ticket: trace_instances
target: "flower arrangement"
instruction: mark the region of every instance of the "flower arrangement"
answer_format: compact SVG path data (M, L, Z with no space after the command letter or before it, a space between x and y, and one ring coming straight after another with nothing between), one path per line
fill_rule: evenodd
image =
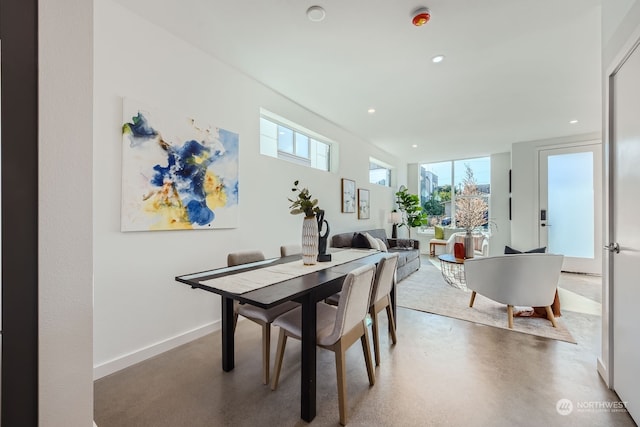
M292 192L298 192L296 199L288 199L292 204L289 208L292 215L304 213L305 217L313 217L322 210L318 206L318 199L313 199L308 189L304 188L300 189L298 179L294 183L294 188L292 188Z

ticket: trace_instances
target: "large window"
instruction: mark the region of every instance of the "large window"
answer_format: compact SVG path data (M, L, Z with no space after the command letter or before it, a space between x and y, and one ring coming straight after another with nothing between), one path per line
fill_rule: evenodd
M373 184L383 185L383 186L391 187L391 167L383 162L373 158L370 158L369 165L369 182Z
M488 202L490 194L490 157L477 158L426 164L420 164L420 194L421 204L429 217L429 225L437 225L457 227L464 227L461 223L461 212L455 212L466 208L483 209L482 215L485 220L485 228L489 218L488 207Z
M260 120L260 141L261 153L267 155L303 165L327 171L331 169L331 154L332 144L327 141L323 140L311 132L302 128L289 123L284 123L284 119L279 119L262 114Z

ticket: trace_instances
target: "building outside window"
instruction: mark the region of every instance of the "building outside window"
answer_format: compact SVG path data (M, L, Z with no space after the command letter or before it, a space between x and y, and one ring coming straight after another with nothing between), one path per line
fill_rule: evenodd
M473 197L482 197L487 203L490 195L490 157L476 158L432 163L420 165L420 197L422 206L429 217L429 222L431 226L435 225L456 227L456 198L467 197L463 195L463 182L467 176L467 170L470 170L476 184L476 188L479 194ZM489 218L488 209L484 217Z

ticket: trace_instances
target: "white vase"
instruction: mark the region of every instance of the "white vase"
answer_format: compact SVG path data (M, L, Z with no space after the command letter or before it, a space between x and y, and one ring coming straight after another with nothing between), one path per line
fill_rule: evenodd
M302 240L301 245L302 249L303 263L306 265L312 265L317 263L319 239L317 221L315 216L304 217L302 231Z
M466 258L473 258L474 256L474 240L472 235L470 231L467 231L467 232L464 237L465 257Z

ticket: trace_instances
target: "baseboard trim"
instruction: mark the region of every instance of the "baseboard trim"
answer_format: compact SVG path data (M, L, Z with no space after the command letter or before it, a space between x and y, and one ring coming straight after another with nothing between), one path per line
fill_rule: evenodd
M157 355L221 329L221 322L217 321L165 340L125 355L99 365L94 366L94 380L98 379L111 374Z
M598 357L597 360L597 371L604 382L607 386L607 387L611 388L610 380L608 370L607 368L602 361L600 357Z

